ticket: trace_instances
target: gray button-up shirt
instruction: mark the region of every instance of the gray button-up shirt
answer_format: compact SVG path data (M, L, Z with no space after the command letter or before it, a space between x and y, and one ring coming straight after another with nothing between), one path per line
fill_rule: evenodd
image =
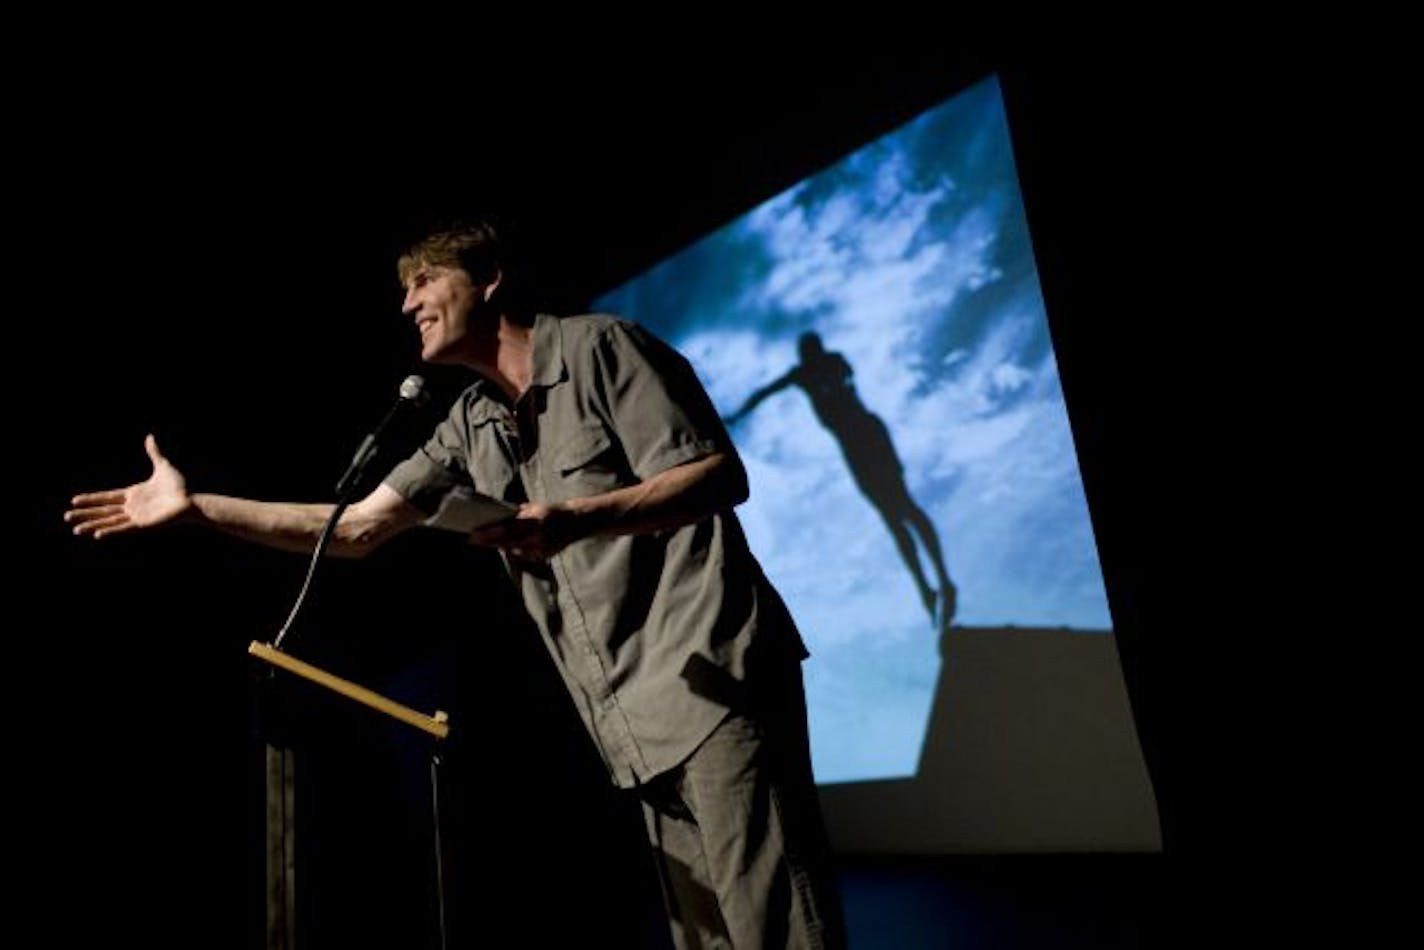
M763 668L807 655L788 612L750 552L735 513L727 510L679 528L639 535L589 538L573 543L544 564L506 558L506 565L617 785L631 787L680 763L716 726L730 709L752 701ZM605 314L560 318L539 314L534 325L532 386L511 406L495 385L481 379L463 393L423 447L393 470L384 482L420 509L433 513L446 493L464 486L511 501L554 502L611 491L714 453L735 451L716 411L686 360L639 326Z

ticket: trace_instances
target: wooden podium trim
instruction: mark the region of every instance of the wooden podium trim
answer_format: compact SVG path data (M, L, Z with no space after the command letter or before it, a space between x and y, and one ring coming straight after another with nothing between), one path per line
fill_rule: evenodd
M432 716L427 716L352 682L336 676L263 643L252 641L247 652L274 665L321 685L441 739L449 737L448 715L438 710Z

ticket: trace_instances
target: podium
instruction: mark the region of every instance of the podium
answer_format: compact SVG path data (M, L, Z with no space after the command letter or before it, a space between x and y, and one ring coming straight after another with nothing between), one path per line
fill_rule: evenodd
M428 402L424 378L412 374L401 383L399 397L378 425L362 441L335 488L337 500L318 537L297 600L271 645L253 641L248 652L265 663L274 677L278 669L430 735L437 744L431 746L429 777L432 803L437 926L440 947L446 947L444 857L440 836L439 743L449 736L448 716L440 711L428 716L280 650L283 639L290 633L310 589L318 564L332 539L342 515L362 485L368 465L382 452L387 433L404 414ZM295 783L296 765L290 743L267 740L264 747L266 808L267 950L297 950L295 867ZM454 491L443 500L440 510L423 524L464 535L481 525L514 516L519 506L472 491Z
M266 950L297 950L296 875L296 761L291 745L278 736L264 736L265 800ZM438 710L429 716L295 657L269 644L252 641L247 652L265 663L272 676L280 670L418 730L432 738L429 772L432 809L432 838L435 866L435 903L436 925L441 948L446 946L444 859L440 822L440 744L449 736L450 728L447 714Z

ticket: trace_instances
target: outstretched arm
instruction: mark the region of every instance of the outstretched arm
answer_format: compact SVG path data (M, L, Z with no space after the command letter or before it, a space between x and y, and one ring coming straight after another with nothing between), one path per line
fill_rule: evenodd
M201 524L258 544L290 551L311 552L335 505L259 501L220 495L188 492L184 477L159 450L152 434L145 439L145 449L154 467L149 479L123 488L76 495L64 515L76 535L88 535L100 539L117 534L182 522ZM424 515L386 485L380 485L367 497L345 509L332 537L330 551L337 556L361 557L392 536L424 519Z
M735 424L751 412L757 405L770 396L792 384L795 380L796 369L792 369L777 379L753 392L739 409L724 420L728 426Z

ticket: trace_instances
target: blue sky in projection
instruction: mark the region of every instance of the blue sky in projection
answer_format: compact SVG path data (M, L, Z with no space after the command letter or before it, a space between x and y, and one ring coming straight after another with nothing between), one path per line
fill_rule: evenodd
M1111 620L1036 272L998 84L992 77L784 192L595 302L597 307L648 325L689 357L725 418L757 391L799 363L798 338L810 330L849 364L858 399L889 428L911 497L930 516L960 597L955 625L1067 627L1087 633L1111 631ZM939 670L937 634L887 525L854 481L835 435L816 418L805 390L792 385L767 397L730 429L749 471L752 498L738 509L754 552L789 604L814 655L806 669L815 772L820 782L902 777L915 773ZM920 553L931 584L935 572Z

